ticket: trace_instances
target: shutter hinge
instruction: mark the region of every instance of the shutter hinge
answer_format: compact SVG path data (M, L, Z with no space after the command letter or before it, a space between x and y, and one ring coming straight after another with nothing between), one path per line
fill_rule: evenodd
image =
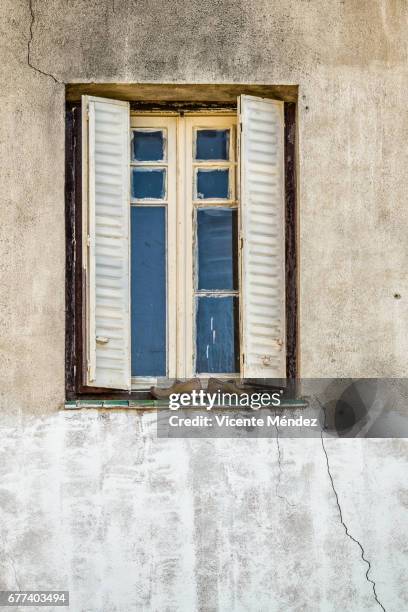
M86 241L87 247L90 247L91 243L91 240L90 235L87 235Z
M91 379L91 365L89 359L87 362L87 373L89 382L93 382L95 379L95 377L92 377Z
M241 235L240 240L240 249L243 250L244 239Z

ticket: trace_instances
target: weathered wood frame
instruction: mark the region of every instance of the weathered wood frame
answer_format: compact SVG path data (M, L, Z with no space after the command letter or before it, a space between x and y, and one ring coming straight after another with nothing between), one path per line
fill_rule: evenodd
M135 200L130 197L130 206L159 206L165 208L167 221L166 254L167 282L166 280L167 300L166 316L167 326L167 361L166 365L167 377L171 379L176 377L176 369L177 315L175 306L176 300L177 276L177 155L177 122L178 116L160 114L160 115L149 113L135 116L131 113L130 122L130 128L151 129L162 129L166 131L166 146L167 152L165 162L130 162L131 167L141 167L160 166L166 168L167 193L165 200ZM158 377L131 377L132 389L145 389L158 383Z
M239 374L206 373L194 374L195 367L196 353L194 340L196 331L195 327L195 296L209 294L222 294L218 291L214 292L197 291L194 285L198 273L196 258L197 211L201 208L214 207L235 210L239 213L239 203L236 190L237 177L236 136L237 114L233 110L218 117L210 113L203 117L188 115L184 123L184 143L181 150L184 158L184 170L181 179L184 183L185 192L184 203L184 208L181 212L184 218L179 220L180 225L184 225L185 244L183 249L186 266L184 285L183 316L178 318L185 320L185 329L179 341L184 345L184 354L179 355L183 362L180 369L188 379L193 376L205 379L211 377L231 379L239 376ZM231 131L229 159L225 161L192 161L195 142L196 132L198 128L227 129ZM230 198L224 199L199 200L196 196L194 174L199 167L211 168L211 167L228 169L230 178ZM240 287L236 290L221 292L225 296L239 296ZM193 218L193 223L185 222Z

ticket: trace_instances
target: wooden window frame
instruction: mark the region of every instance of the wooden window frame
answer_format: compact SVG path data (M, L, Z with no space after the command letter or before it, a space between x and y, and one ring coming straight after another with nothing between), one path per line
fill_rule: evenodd
M112 398L110 399L150 398L149 391L132 388L131 392L89 387L83 384L87 358L84 352L85 324L85 315L83 304L85 293L85 282L82 265L82 211L81 148L81 103L68 102L66 106L66 168L65 191L66 265L66 331L65 336L66 400ZM297 208L296 143L296 121L297 111L295 102L284 102L285 122L285 251L286 291L286 330L287 350L286 361L287 379L296 380L298 373L298 321ZM192 116L219 114L231 115L237 112L235 107L216 108L210 104L186 104L184 112L182 102L159 110L133 107L131 115L137 110L138 117L143 114L173 116L187 113ZM188 336L178 328L177 337L179 342L193 342L193 336ZM179 375L184 372L186 377L193 375L192 371L178 363L177 368ZM178 211L178 223L186 223L185 211ZM185 311L177 315L178 327L179 321L188 319ZM177 138L185 139L186 134L179 128ZM178 270L178 283L183 272ZM179 189L185 189L184 180ZM232 378L233 374L225 377Z
M180 370L185 378L195 377L205 379L212 377L223 379L239 378L240 373L195 373L196 349L195 292L194 283L197 272L194 258L196 251L195 237L197 229L196 212L199 208L206 208L210 206L239 210L239 202L236 190L237 182L237 150L236 133L237 117L236 111L217 116L210 111L203 118L193 113L187 114L183 124L184 138L181 150L184 158L184 172L180 179L185 190L183 199L184 207L179 211L180 215L179 222L183 224L184 237L183 258L185 262L184 285L184 300L181 306L183 313L179 318L182 323L184 318L184 331L180 335L180 342L183 346L183 352L180 356ZM230 160L222 162L211 161L201 162L195 162L193 156L195 133L199 128L214 129L231 129L230 148ZM229 169L230 187L230 192L234 197L224 200L220 199L200 200L195 197L195 167L224 167ZM230 291L227 295L236 294L236 291ZM237 244L238 252L238 257L240 250Z
M148 128L165 129L167 133L167 160L163 162L151 162L134 163L130 161L130 166L165 166L167 170L166 202L158 200L142 200L136 201L130 198L130 206L164 206L166 210L166 324L166 366L167 376L163 378L173 379L176 375L177 312L175 307L177 290L177 152L177 117L170 115L135 114L131 112L130 121L130 129L139 128ZM131 382L132 390L143 390L157 384L161 377L137 377L131 376Z

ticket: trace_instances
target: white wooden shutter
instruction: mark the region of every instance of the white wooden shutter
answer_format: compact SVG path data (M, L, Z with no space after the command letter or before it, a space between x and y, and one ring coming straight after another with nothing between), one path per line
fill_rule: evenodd
M239 98L240 146L240 161L241 243L242 247L241 260L242 271L241 314L241 363L244 378L286 378L285 283L284 143L284 113L283 102L244 95Z
M87 365L86 385L118 389L131 389L130 360L130 319L129 222L130 215L129 194L129 104L125 102L87 96L82 96L83 153L83 258L86 275L86 343Z

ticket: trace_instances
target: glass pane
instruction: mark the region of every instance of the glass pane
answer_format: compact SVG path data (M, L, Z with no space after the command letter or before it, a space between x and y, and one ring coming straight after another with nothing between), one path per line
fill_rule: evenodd
M164 154L164 136L163 131L137 130L133 130L132 151L132 161L162 161L165 159Z
M196 373L234 373L239 371L238 323L238 299L234 297L197 297L196 327Z
M196 160L229 160L229 130L198 130L196 134Z
M131 211L131 368L132 376L162 376L166 375L166 224L166 215L164 207L154 207L132 206Z
M223 169L209 170L205 169L197 169L197 198L202 199L221 198L226 199L229 195L229 169Z
M165 177L166 169L155 169L138 167L136 168L132 168L132 176L131 185L132 197L138 199L148 198L151 199L165 199Z
M198 209L197 214L198 252L198 290L227 289L237 289L237 210L213 209Z

